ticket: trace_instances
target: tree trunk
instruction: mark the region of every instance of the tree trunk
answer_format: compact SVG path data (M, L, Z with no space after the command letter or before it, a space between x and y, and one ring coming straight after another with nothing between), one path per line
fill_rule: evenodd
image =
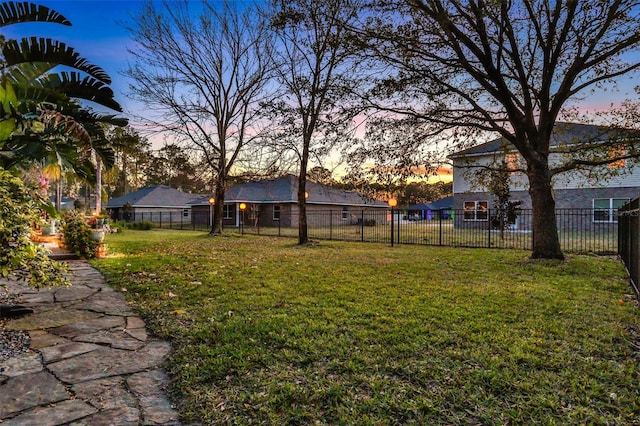
M307 196L306 189L307 171L312 134L312 130L315 126L315 121L313 121L311 125L306 124L303 139L303 148L298 179L298 190L299 228L298 236L299 235L298 245L303 245L309 243L307 220L306 202Z
M226 188L226 183L224 180L220 181L219 178L216 183L215 196L215 203L213 207L213 215L212 226L210 231L210 235L221 235L223 231L223 225L224 203Z
M61 178L60 176L56 182L56 186L55 191L56 189L56 195L55 200L56 198L55 205L56 211L60 212L61 210L62 186L62 177Z
M551 178L548 167L536 166L531 166L528 168L529 188L529 192L532 202L532 220L533 242L532 258L537 259L555 259L564 260L564 255L560 246L557 227L555 207L555 202L552 189Z
M299 239L298 244L301 245L309 243L307 224L306 203L306 172L300 174L298 180L298 194L299 222Z
M101 184L102 176L102 163L100 158L96 153L96 215L100 215L102 209L101 202L102 182Z
M122 181L123 195L127 194L128 193L127 188L127 156L125 152L123 152L122 157Z

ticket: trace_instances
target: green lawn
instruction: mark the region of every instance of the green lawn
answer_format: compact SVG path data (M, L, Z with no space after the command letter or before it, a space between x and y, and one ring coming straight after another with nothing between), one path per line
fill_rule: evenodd
M126 289L127 299L157 335L171 341L175 350L167 368L175 379L173 391L185 420L210 424L334 424L355 425L436 424L459 425L482 424L640 424L640 377L637 350L640 316L631 296L622 265L613 258L572 256L565 263L530 261L526 251L469 249L330 242L299 248L292 239L236 235L212 238L203 233L186 231L133 231L107 236L111 257L94 262L116 289Z

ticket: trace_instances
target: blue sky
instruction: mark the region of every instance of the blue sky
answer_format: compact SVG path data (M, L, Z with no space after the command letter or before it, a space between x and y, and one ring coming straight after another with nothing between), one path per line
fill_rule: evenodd
M123 107L125 111L133 106L133 102L126 98L127 86L126 78L121 74L130 62L127 47L133 47L128 32L123 25L132 22L143 6L144 1L116 0L60 0L56 1L46 0L36 2L56 10L67 18L72 23L71 27L48 23L34 23L13 25L3 28L2 32L8 38L20 38L26 36L50 37L66 43L71 46L82 56L94 64L103 68L111 77L114 82L111 86L115 93L116 99Z

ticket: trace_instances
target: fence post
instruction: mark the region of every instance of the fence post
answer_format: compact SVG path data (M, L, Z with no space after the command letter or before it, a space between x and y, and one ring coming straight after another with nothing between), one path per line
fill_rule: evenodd
M487 209L487 215L488 233L488 244L487 248L491 248L491 225L491 209Z
M391 240L390 238L391 243L391 247L395 246L394 245L394 210L392 205L391 208Z
M442 246L442 238L443 234L442 223L442 217L443 213L442 210L438 210L439 218L439 246Z
M361 242L364 242L364 210L361 210Z
M635 259L631 259L631 262L635 262L635 265L627 269L629 269L636 294L637 298L640 299L640 217L638 216L640 213L640 199L636 199L635 208L635 215L629 217L629 232L627 237L630 241L629 245L630 245L629 255L634 254ZM633 231L634 221L636 227L635 232Z
M329 210L329 216L330 214L329 221L329 227L330 225L329 234L329 240L332 240L332 210Z
M531 252L533 252L535 245L535 236L534 227L532 210L530 210L529 213L529 220L531 227Z

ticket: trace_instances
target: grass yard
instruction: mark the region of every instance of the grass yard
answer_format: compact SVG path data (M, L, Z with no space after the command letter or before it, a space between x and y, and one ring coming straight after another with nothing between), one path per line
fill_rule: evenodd
M167 368L175 380L173 392L184 420L209 424L341 424L345 425L442 424L450 425L557 424L640 424L639 310L630 294L623 267L614 258L575 256L563 263L528 260L526 251L400 246L322 241L319 245L298 247L292 239L239 235L211 238L204 233L185 231L128 231L107 236L110 257L94 262L116 289L125 289L128 300L156 335L171 341L175 350Z

